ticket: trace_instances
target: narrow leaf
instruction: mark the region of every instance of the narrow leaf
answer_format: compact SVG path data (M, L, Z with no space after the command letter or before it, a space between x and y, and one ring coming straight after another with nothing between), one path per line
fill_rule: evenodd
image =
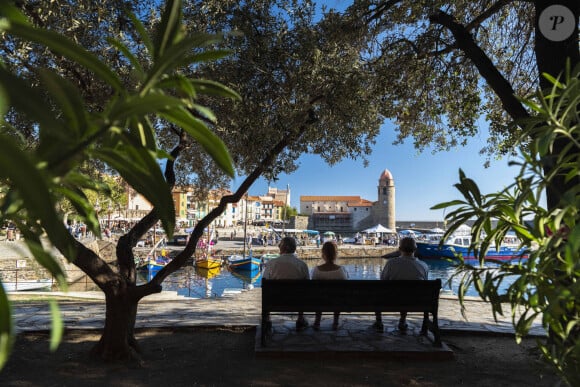
M51 323L50 350L53 352L57 350L59 345L62 340L64 329L64 325L60 311L56 300L51 299L49 301L51 316Z

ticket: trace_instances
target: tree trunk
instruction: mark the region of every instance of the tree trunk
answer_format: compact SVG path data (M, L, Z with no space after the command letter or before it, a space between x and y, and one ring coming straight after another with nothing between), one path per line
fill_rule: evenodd
M536 31L535 50L540 80L541 89L552 88L551 84L542 74L549 74L555 78L563 77L567 61L570 61L571 69L580 63L580 53L578 49L578 19L580 11L580 2L576 0L537 0L536 5ZM559 18L567 15L554 14L552 18L553 24L543 28L540 24L540 18L544 10L555 5L564 7L572 12L574 29L567 39L558 41L555 37L549 34L550 31L556 31L565 24ZM565 174L561 174L553 179L547 190L547 209L557 208L563 193L576 185L580 184L580 179L576 177L567 182ZM552 156L546 159L544 169L547 176L551 171L557 158L565 148L567 140L555 141Z
M105 324L101 338L92 351L92 355L106 361L139 361L140 357L138 353L140 352L134 334L134 327L136 320L138 301L135 301L133 297L129 297L128 291L111 295L106 295L106 311Z

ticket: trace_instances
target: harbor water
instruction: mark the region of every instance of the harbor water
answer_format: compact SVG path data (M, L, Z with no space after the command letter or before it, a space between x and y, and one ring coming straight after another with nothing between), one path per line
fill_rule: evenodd
M202 298L221 297L255 287L260 287L261 281L261 271L233 271L224 266L216 269L204 269L191 267L180 270L166 279L163 284L164 290L176 291L180 295L193 298ZM346 268L350 279L378 280L385 262L384 258L343 258L338 263ZM455 270L453 263L443 260L422 260L429 265L429 279L441 279L443 283L443 292L450 294L457 294L460 279L456 277L451 280ZM304 259L310 270L322 262L318 259ZM472 288L468 288L467 296L477 296L476 291ZM144 283L149 273L141 273L140 283ZM503 287L509 286L509 281L504 281Z

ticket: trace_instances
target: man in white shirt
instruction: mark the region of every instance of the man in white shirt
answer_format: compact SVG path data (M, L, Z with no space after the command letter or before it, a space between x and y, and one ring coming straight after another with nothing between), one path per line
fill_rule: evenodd
M309 269L305 262L304 262L297 257L296 250L297 244L295 239L291 237L283 237L279 244L279 249L280 253L279 257L268 261L265 267L263 274L263 279L309 279ZM298 318L296 321L296 329L299 330L305 329L308 325L307 320L303 317L303 312L299 312Z
M381 273L381 280L428 280L428 265L414 256L417 247L414 239L410 237L406 237L400 240L399 247L399 251L400 255L396 257L388 259ZM398 327L400 331L406 331L408 327L406 321L407 312L401 312ZM382 332L384 328L383 326L381 312L376 312L376 322L372 325L376 330Z

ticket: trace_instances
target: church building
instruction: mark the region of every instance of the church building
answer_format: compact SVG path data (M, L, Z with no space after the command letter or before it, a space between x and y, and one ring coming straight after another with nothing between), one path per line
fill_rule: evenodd
M323 231L330 231L348 233L359 231L380 224L395 231L395 189L394 180L390 171L385 169L379 177L377 189L377 201L372 201L356 196L309 196L305 195L300 197L300 213L309 216L309 223L308 228Z

